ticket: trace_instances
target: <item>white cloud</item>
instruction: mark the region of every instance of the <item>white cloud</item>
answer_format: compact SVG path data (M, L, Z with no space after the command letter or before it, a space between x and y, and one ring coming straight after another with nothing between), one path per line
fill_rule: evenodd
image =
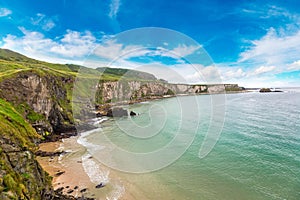
M231 80L236 80L240 83L251 85L251 81L257 81L257 86L261 85L268 86L266 85L275 86L279 86L279 84L283 84L280 86L287 86L287 82L278 81L277 75L288 72L300 70L300 30L292 31L289 29L280 28L279 30L275 30L274 28L270 28L265 36L258 40L251 41L252 45L250 48L240 54L240 60L235 64L242 66L251 66L246 68L248 70L245 71L246 75L241 77L240 79L236 78ZM292 18L297 18L293 16L288 14L284 14ZM272 13L275 15L280 13Z
M156 50L150 49L143 45L127 44L118 43L112 36L107 35L103 35L101 39L103 42L99 43L95 36L89 31L81 32L67 30L65 35L52 39L45 37L45 35L37 31L30 31L22 27L18 27L24 35L20 37L12 35L7 35L3 40L2 47L17 51L30 57L47 61L53 61L53 58L58 58L57 60L64 62L66 61L74 60L74 62L78 62L83 59L91 53L94 60L84 61L94 67L104 66L109 64L115 67L133 68L145 64L136 62L128 61L132 58L143 56L150 56L148 57L159 55L163 57L166 56L172 56L176 59L181 59L174 56L176 54L184 56L194 53L200 47L181 45L179 45L171 50L158 47ZM45 16L39 13L37 18L31 22L35 24L40 24L43 20ZM161 63L161 66L170 67ZM153 62L150 64L158 64Z
M260 67L255 69L252 75L256 75L254 76L258 75L263 74L265 73L274 71L276 68L275 66L262 66Z
M91 32L87 31L83 33L75 31L69 30L67 30L67 32L62 39L50 48L50 51L56 54L62 55L68 57L79 57L86 56L91 52L92 48L96 46L96 39L92 34Z
M182 44L184 45L180 45L172 50L172 52L173 52L177 55L182 56L180 57L184 57L188 55L192 54L200 48L202 46L195 46L193 45L189 46Z
M257 64L272 65L280 65L295 61L300 59L300 31L290 35L285 34L280 36L275 30L276 29L271 28L265 36L258 40L251 41L253 47L241 53L239 62L252 62Z
M279 73L277 67L273 66L262 66L254 68L243 69L242 67L230 67L222 65L220 66L217 65L222 79L224 83L237 83L243 86L249 86L251 82L253 87L256 83L256 87L260 87L259 86L263 81L261 80L268 80L276 74ZM253 81L257 79L257 82Z
M295 61L292 63L288 65L287 69L291 71L295 71L300 70L300 60L296 60L298 61Z
M85 56L89 54L89 53L95 45L96 39L90 32L80 32L68 30L61 40L53 40L45 37L42 33L34 31L28 31L23 27L18 28L25 34L21 37L17 37L13 35L7 35L3 40L3 44L2 48L5 48L17 51L23 54L33 58L45 60L45 59L50 57L59 58L63 60L66 58L75 60L75 58L80 59Z
M200 48L200 46L195 46L179 45L176 47L172 49L167 49L162 47L158 47L154 50L153 48L150 49L145 46L141 45L127 44L127 45L119 43L115 40L111 38L109 38L104 42L102 43L97 46L94 51L94 54L102 58L108 59L112 61L112 60L119 59L123 59L123 60L135 57L144 56L149 56L149 57L153 56L170 57L174 59L178 60L179 63L183 56L184 57L192 54Z
M187 83L222 83L222 80L220 74L220 69L213 65L209 66L204 66L200 64L183 64L178 66L182 66L181 67L179 71L180 74L184 74L185 80L186 78Z
M12 11L6 8L0 8L0 17L4 17L12 14Z
M110 11L108 15L110 18L115 18L117 15L119 11L119 8L121 4L120 0L111 0L110 7Z
M227 81L235 79L239 79L245 77L247 74L243 69L239 67L240 68L219 68L222 79L222 80Z
M95 49L93 53L99 57L107 59L111 61L117 59L124 59L132 57L141 56L146 54L146 53L150 51L140 45L126 45L119 43L115 42L117 41L113 39L109 39L99 45Z

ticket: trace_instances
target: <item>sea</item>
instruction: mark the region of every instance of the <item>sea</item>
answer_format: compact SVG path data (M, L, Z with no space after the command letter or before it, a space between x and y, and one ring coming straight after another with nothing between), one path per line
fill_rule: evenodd
M159 199L168 200L292 200L300 200L300 88L289 88L279 92L265 93L253 92L219 95L178 96L124 106L130 111L135 111L136 116L116 118L102 118L94 121L98 128L81 134L77 141L81 145L87 150L82 156L82 164L91 181L96 184L103 183L106 187L95 194L94 198L103 199L144 199L155 200Z

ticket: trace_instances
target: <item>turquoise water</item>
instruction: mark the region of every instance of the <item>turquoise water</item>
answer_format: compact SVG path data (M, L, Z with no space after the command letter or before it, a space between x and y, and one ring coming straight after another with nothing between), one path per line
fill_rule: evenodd
M223 200L244 199L283 199L296 200L300 199L300 90L291 89L283 93L254 93L232 94L226 95L226 105L224 126L220 138L210 153L203 159L198 158L199 150L209 126L211 117L211 97L207 95L192 97L187 96L153 101L141 104L131 105L127 108L140 114L133 118L123 118L116 120L109 120L101 124L102 130L87 136L87 142L94 145L86 148L101 162L105 155L112 161L116 156L109 155L110 150L103 155L104 149L110 149L113 145L103 141L103 136L110 140L116 147L124 149L128 152L143 153L152 152L165 146L179 133L183 132L186 136L196 134L191 144L179 159L167 166L150 173L135 174L116 171L122 179L128 181L130 187L125 186L125 192L129 192L137 199L143 198L148 199L219 199ZM187 102L192 106L191 98L195 98L199 109L180 107L178 102ZM172 146L174 154L181 148L180 144ZM182 108L188 109L188 115L183 118ZM184 128L182 120L188 121ZM182 143L185 145L189 143L188 139ZM93 149L97 145L102 148ZM128 164L124 158L124 166ZM151 131L143 132L144 128ZM155 163L156 159L151 160Z

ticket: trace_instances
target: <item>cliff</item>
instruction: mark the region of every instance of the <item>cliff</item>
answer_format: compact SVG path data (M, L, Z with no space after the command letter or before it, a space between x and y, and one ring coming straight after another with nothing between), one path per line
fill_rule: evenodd
M1 165L0 174L0 199L48 199L48 196L53 196L53 192L51 189L51 179L41 168L37 162L33 153L37 149L35 143L40 137L31 126L28 122L26 122L20 114L14 109L12 105L0 98L0 126L1 130L0 141L0 161Z
M223 93L228 92L239 91L243 90L236 84L225 84L203 85L174 84L172 84L159 81L125 81L108 81L98 84L97 88L99 88L97 99L99 104L115 102L126 101L133 102L138 101L142 101L146 99L157 98L167 95L171 96L178 95L206 94Z
M41 135L46 136L53 133L62 133L75 131L70 102L70 98L71 94L69 94L67 88L71 88L74 77L70 76L62 76L59 74L46 73L45 71L32 69L30 70L20 71L5 79L0 82L0 97L12 103L16 108L32 125Z

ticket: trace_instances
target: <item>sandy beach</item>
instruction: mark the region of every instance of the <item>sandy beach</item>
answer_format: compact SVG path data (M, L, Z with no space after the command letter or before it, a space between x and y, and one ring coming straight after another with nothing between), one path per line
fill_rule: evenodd
M41 151L50 152L65 151L66 153L59 156L42 157L38 156L37 158L43 169L49 173L49 175L53 177L52 183L55 190L60 189L65 194L72 195L75 197L86 197L98 199L117 200L147 199L142 192L138 190L134 184L126 180L120 176L120 172L115 171L104 166L97 162L97 168L94 173L99 173L99 176L107 175L107 183L105 183L105 187L100 188L96 188L97 183L88 175L84 167L83 162L86 163L83 159L90 159L91 164L96 163L92 156L89 155L84 147L77 143L78 136L77 136L61 140L63 141L42 143L38 146Z
M91 188L92 184L89 179L82 166L81 161L81 157L75 158L77 157L70 158L70 154L74 153L76 151L81 152L85 150L79 145L76 145L76 137L71 137L73 138L64 139L64 141L53 142L45 143L40 144L40 150L47 152L66 151L68 152L63 155L58 156L46 157L38 157L38 161L44 169L46 171L53 177L52 183L55 190L63 187L63 193L67 194L71 194L76 197L85 196L91 197L94 195L89 192L87 188ZM72 147L67 145L73 143Z

